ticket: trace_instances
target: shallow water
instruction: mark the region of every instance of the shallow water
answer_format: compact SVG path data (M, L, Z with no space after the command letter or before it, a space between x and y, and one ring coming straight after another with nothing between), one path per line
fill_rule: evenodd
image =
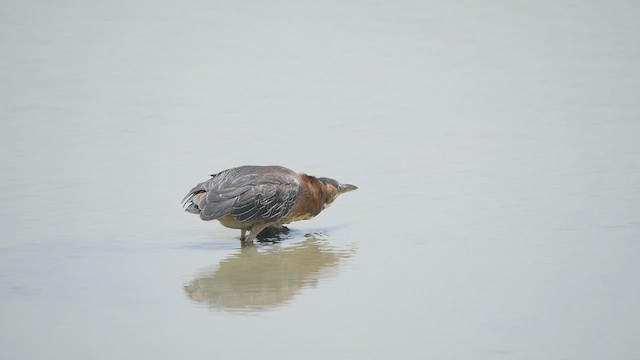
M276 246L273 248L262 246L257 247L253 246L242 248L241 251L221 261L214 270L204 271L185 286L185 291L189 298L196 303L208 305L213 308L234 311L263 311L289 302L305 288L317 285L323 274L337 268L341 260L350 256L350 251L336 251L310 234L304 242L296 243L289 247Z
M265 358L304 358L579 359L631 359L640 356L640 262L640 135L639 6L632 2L450 2L156 2L116 3L8 1L0 15L0 146L3 175L0 179L0 359ZM294 223L285 239L241 249L238 232L181 211L179 202L189 189L212 173L241 164L274 164L360 186L313 220Z

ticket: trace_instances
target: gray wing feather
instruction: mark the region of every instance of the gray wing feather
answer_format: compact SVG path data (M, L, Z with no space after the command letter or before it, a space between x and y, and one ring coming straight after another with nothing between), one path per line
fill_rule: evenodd
M200 217L204 220L211 220L227 215L232 215L237 221L250 223L263 222L276 222L287 214L293 206L300 190L300 184L296 173L286 168L274 166L245 166L229 169L213 175L211 179L197 185L191 191L183 200L183 204L187 205L187 211L197 213L193 211L194 205L199 211Z
M229 214L233 207L234 199L226 199L228 200L207 203L203 206L200 216L203 220L212 220Z

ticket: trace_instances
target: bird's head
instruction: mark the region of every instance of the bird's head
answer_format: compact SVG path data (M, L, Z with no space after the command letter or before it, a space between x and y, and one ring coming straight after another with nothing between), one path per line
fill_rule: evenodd
M338 196L344 193L352 191L358 189L358 187L354 185L341 183L334 179L322 177L317 179L323 184L325 195L325 201L324 208L328 207Z

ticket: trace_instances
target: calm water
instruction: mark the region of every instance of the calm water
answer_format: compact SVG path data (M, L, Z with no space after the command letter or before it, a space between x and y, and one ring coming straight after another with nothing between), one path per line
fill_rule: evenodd
M455 2L377 1L88 2L4 1L0 13L0 142L2 173L0 180L0 359L287 359L390 359L638 359L640 352L640 88L639 3L621 1ZM237 232L181 211L179 202L189 189L215 171L244 164L274 164L359 185L314 220L292 224L291 231L282 241L241 249Z

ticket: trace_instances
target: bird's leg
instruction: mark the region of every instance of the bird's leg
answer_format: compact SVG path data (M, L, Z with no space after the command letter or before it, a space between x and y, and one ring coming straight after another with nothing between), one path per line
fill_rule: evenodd
M247 244L253 242L253 238L254 240L258 234L268 226L268 224L262 223L258 223L252 225L249 236L244 240Z
M247 229L241 229L241 233L240 238L241 241L245 241L245 238L247 237L245 237Z

